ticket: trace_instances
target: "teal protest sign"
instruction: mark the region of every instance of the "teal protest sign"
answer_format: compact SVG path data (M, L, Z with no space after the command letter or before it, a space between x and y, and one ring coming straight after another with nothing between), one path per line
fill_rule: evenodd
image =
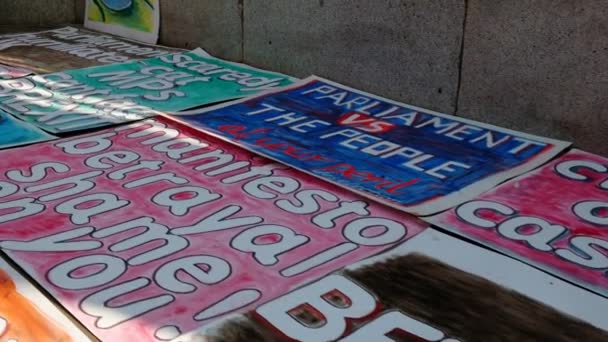
M252 95L262 91L291 84L295 79L285 75L261 70L211 57L200 50L178 53L139 61L79 69L0 82L0 108L51 133L59 133L79 130L137 120L156 115L160 111L174 112L204 105Z

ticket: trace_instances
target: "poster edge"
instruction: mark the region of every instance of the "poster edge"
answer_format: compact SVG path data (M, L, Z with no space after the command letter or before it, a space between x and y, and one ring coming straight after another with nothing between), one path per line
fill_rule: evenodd
M154 29L150 32L140 31L120 26L111 25L92 21L88 18L88 14L90 7L91 0L86 0L85 4L84 21L83 26L93 30L131 39L138 42L141 42L152 45L156 45L160 35L160 6L154 12Z
M506 257L516 260L540 271L546 273L587 291L597 296L603 300L608 300L608 291L599 286L595 285L583 280L574 277L554 267L546 265L540 262L535 261L528 257L519 254L510 250L509 248L498 246L487 241L461 231L460 229L453 227L449 224L442 221L438 218L441 214L426 218L426 222L464 238L477 242L494 252Z
M7 266L22 280L26 287L35 292L35 297L39 297L44 300L45 304L51 307L54 313L60 314L61 318L51 317L55 322L61 325L71 337L79 341L87 342L100 340L94 335L74 316L62 305L60 306L55 303L43 292L38 288L42 286L39 280L34 277L28 269L16 261L14 257L7 251L2 249L0 253L0 268ZM49 314L49 312L44 312L45 308L39 307L40 303L34 303L36 308L44 314ZM22 273L26 274L36 282L34 283L28 280ZM17 265L20 269L15 268L6 259L8 259ZM24 295L30 302L32 298L24 294ZM51 292L44 288L50 295Z

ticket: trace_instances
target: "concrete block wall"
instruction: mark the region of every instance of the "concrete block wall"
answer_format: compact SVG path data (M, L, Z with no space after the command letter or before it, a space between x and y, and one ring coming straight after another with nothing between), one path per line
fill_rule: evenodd
M76 15L75 8L76 4L80 0L0 0L0 26L6 27L7 31L10 26L18 26L26 29L31 28L50 27L62 24L76 22ZM14 31L14 27L9 29Z
M216 56L237 61L242 61L243 57L242 45L243 41L242 34L242 5L241 1L193 0L162 0L161 5L161 24L160 43L185 48L195 48L200 46Z
M316 74L374 93L415 105L537 134L574 141L580 148L608 156L608 24L608 1L598 0L260 0L161 0L162 20L160 43L184 48L203 47L214 55L297 76ZM61 22L82 23L84 0L0 0L0 24L52 25Z
M574 141L579 147L608 156L608 0L509 0L475 1L469 0L466 25L457 115L463 116L537 134Z
M244 62L302 77L314 73L367 91L439 111L453 112L457 96L459 58L464 14L464 2L459 0L371 1L334 0L316 1L298 0L294 1L244 0Z

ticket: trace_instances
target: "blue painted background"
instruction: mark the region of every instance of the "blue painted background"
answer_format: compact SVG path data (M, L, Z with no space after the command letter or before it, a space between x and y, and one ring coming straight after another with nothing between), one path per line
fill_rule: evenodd
M37 128L32 125L19 120L0 110L0 148L6 148L6 147L22 145L40 141L44 141L56 138Z
M354 110L333 105L332 100L314 100L313 96L300 94L306 90L315 88L324 83L320 81L313 81L303 86L279 93L256 98L227 107L200 114L179 116L180 120L239 142L254 151L261 152L285 163L307 170L332 181L407 205L417 205L434 198L454 192L493 174L510 169L523 163L543 150L545 146L532 146L516 155L506 152L518 145L507 143L489 150L482 143L461 142L434 132L438 129L431 126L419 128L398 125L394 129L384 133L366 133L405 146L411 147L436 156L433 160L423 164L427 170L448 160L462 162L473 166L469 169L459 169L444 180L398 165L407 160L398 158L381 159L337 144L346 137L320 139L319 136L350 127L337 124L338 119L343 115ZM304 134L263 120L278 115L276 111L250 116L242 114L263 108L261 102L336 124L315 129L313 133ZM369 172L393 181L417 179L416 183L396 193L389 193L372 185L367 185L358 178L350 179L320 169L337 163L336 160L352 164L357 170ZM273 142L284 142L328 157L335 161L302 161L277 151L265 149L252 143L261 138L271 138ZM221 125L244 125L249 130L264 128L271 128L269 132L245 136L235 136L219 130ZM423 119L437 116L417 110ZM504 137L505 133L493 130L497 139ZM385 109L394 105L385 102ZM404 110L412 111L408 106ZM395 123L400 121L386 120Z

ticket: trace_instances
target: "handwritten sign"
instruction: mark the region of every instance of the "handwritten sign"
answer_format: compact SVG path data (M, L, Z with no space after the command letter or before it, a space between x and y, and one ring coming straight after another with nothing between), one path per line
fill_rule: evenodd
M192 52L174 54L133 62L80 69L7 81L0 81L0 108L51 133L67 132L112 124L123 123L156 115L160 111L177 111L202 105L251 95L267 89L292 83L291 78L287 76L255 69L241 64L233 63L206 56L200 49Z
M30 70L23 68L8 65L0 63L0 80L7 79L19 78L22 77L32 74L31 70Z
M0 247L58 299L100 339L108 341L162 341L172 339L224 314L252 307L340 267L381 251L420 232L425 226L416 218L361 199L354 195L282 165L276 164L166 119L145 121L53 143L46 143L0 153L3 173L0 177Z
M520 174L542 164L566 147L567 143L530 135L460 118L437 113L385 99L316 77L310 77L286 89L198 111L192 111L177 117L183 122L239 144L243 147L348 188L402 210L421 215L428 215L451 207L509 178Z
M75 342L91 340L65 315L16 270L0 257L0 340L10 342L47 341Z
M0 110L0 149L11 147L56 139L56 137L50 135L32 125L14 118L10 115Z
M578 150L573 150L544 167L506 183L450 211L429 219L440 226L476 240L492 248L570 280L604 296L608 296L608 183L608 159Z
M183 50L168 47L144 44L93 31L72 27L65 27L57 29L39 32L0 35L0 63L17 66L31 70L36 73L49 73L72 69L82 68L99 65L127 62L133 60L158 57L178 52Z
M157 42L159 33L160 23L160 0L86 0L84 25L88 28L121 36L153 44Z
M608 339L608 332L600 330L608 327L604 314L608 307L608 301L598 301L595 295L521 263L429 229L391 251L361 262L288 293L245 314L233 315L175 340L175 342L206 341L237 341L236 336L247 336L249 341L335 341L348 342L371 341L487 341L499 338L506 341L602 341Z

